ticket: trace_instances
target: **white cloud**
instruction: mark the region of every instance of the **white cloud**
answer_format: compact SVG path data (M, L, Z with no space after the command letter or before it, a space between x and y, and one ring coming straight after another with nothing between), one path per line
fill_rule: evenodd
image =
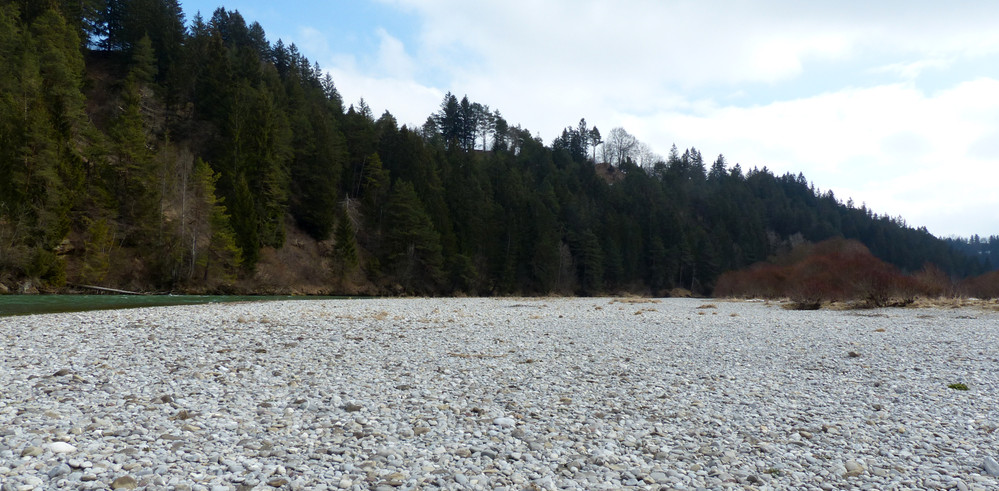
M406 125L412 128L421 127L429 115L438 110L443 94L436 89L424 86L410 79L374 76L357 71L353 66L347 65L346 69L334 68L329 70L338 90L344 98L345 105L355 104L363 97L377 119L386 109L394 116L400 125Z
M917 78L927 70L942 70L947 68L952 65L952 61L941 59L926 59L914 62L904 63L893 63L873 69L872 72L893 74L905 80L913 80Z
M877 212L904 216L912 226L926 225L937 234L999 233L999 218L979 212L997 207L999 199L991 188L999 168L999 81L999 74L982 70L970 75L978 77L929 94L918 89L922 76L945 73L952 66L989 67L999 55L999 31L993 27L999 5L988 2L955 5L930 1L882 2L805 2L778 0L756 2L623 0L619 2L573 0L474 2L454 0L381 0L413 15L419 32L408 45L386 29L378 30L379 50L369 56L329 55L337 85L351 103L363 95L378 115L386 107L402 122L421 124L448 90L501 110L512 124L518 123L549 140L581 117L605 130L621 125L664 155L673 142L682 147L696 146L711 160L719 153L744 167L765 166L778 172L803 172L820 187L867 204ZM871 74L879 75L878 85L870 86Z
M377 28L376 33L380 41L378 52L377 63L378 71L387 76L398 79L414 79L416 63L406 52L405 47L401 41L394 37L382 28Z
M982 210L999 209L999 199L994 184L999 177L999 146L991 139L999 130L999 80L985 79L959 84L952 89L928 95L904 83L863 89L851 89L756 107L719 107L699 115L665 112L650 118L633 118L628 122L635 134L645 141L674 141L681 146L694 146L713 159L719 152L746 168L765 166L778 173L801 172L823 189L832 189L841 200L851 197L858 203L865 202L877 212L904 216L912 226L927 226L932 232L944 235L961 233L968 234L977 227L988 230L999 230L999 215L983 214Z
M377 50L372 53L351 53L337 52L331 49L327 38L320 30L312 27L299 28L299 37L296 42L305 53L309 53L331 76L346 105L356 104L363 97L377 119L386 109L394 115L400 125L421 126L428 116L437 109L443 93L418 81L418 63L407 53L405 44L382 28L375 28L374 33L378 40Z
M297 38L294 42L302 52L310 53L314 57L318 56L321 57L327 56L332 52L328 40L323 32L311 26L307 26L299 29ZM286 41L282 41L287 45L292 43Z
M982 4L960 8L938 3L798 2L663 2L647 0L608 2L571 0L483 2L451 0L398 0L390 2L413 11L421 18L425 56L443 68L457 73L470 64L497 69L517 64L570 77L585 73L598 78L639 73L656 80L668 80L684 85L708 83L773 82L800 74L804 62L810 59L837 59L873 49L892 52L936 53L949 56L999 52L999 33L991 26L999 7ZM447 53L473 54L481 59L455 59Z

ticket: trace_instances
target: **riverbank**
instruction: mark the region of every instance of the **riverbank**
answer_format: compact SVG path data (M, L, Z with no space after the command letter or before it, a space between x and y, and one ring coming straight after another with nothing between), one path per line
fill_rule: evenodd
M282 295L278 296L266 295L173 295L71 294L52 295L0 295L0 316L80 312L96 310L103 310L219 303L277 301L286 300L308 300L343 299L347 297L317 297Z
M12 485L101 489L130 483L175 489L322 488L569 488L752 487L763 489L870 487L995 489L999 483L988 467L998 458L994 433L999 425L999 313L977 309L921 309L788 311L775 304L684 299L387 299L223 304L1 318L0 369L7 379L0 400L0 479Z

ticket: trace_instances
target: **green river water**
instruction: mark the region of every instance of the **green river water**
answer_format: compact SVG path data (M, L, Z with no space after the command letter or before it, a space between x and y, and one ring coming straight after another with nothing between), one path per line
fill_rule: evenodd
M224 296L202 295L0 295L0 316L22 315L52 313L162 306L254 301L333 299L342 299L347 297L291 296Z

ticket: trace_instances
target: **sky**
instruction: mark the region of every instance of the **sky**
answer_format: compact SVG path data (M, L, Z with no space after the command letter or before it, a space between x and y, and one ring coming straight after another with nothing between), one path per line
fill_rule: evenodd
M419 126L438 109L447 91L500 110L506 120L539 135L547 144L582 118L605 134L621 126L662 156L675 144L680 150L697 147L709 165L720 154L744 170L765 167L777 174L801 173L820 190L894 217L939 236L999 235L999 28L999 2L900 0L865 1L621 0L301 0L293 2L266 0L180 0L189 21L199 10L207 21L218 6L239 11L248 23L260 22L271 42L295 43L303 55L330 73L346 104L364 99L376 116L388 109L402 125Z

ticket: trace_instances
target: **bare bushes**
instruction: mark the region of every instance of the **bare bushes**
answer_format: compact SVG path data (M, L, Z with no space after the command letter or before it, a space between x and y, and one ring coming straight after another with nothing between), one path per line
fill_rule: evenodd
M959 292L963 295L981 299L994 299L999 298L999 271L993 271L976 277L967 279L961 282L958 287Z
M725 273L719 279L715 292L717 296L778 299L782 298L791 299L790 308L805 310L818 308L825 302L853 302L854 306L870 307L903 306L912 303L917 296L937 296L953 292L953 287L949 279L938 268L928 266L915 275L907 276L894 267L873 256L863 244L852 240L832 239L816 244L803 244L784 257L775 259L775 264L759 264L744 270Z

